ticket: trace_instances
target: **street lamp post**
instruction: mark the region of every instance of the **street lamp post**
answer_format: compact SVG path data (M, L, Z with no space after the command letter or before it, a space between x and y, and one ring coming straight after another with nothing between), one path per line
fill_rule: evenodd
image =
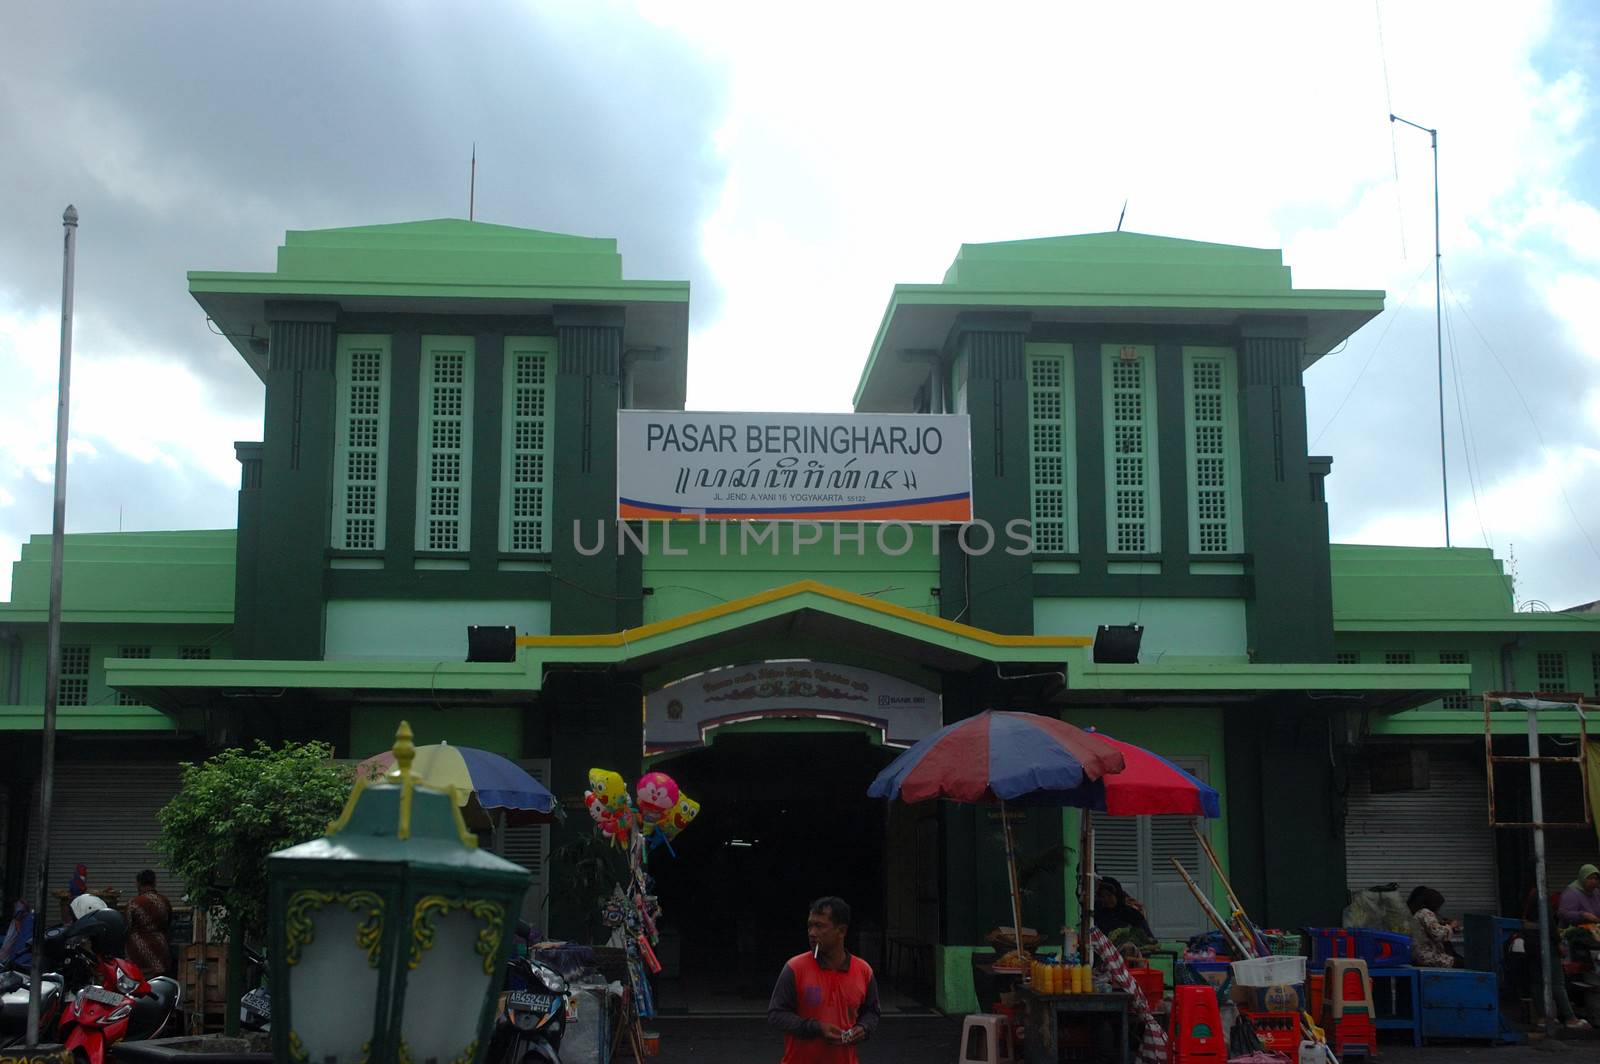
M1433 179L1435 237L1436 309L1436 358L1441 469L1446 547L1451 547L1443 392L1442 349L1442 264L1438 175L1438 134L1436 129L1423 126L1390 113L1390 123L1398 122L1428 133L1430 137L1433 160Z
M402 721L394 745L397 768L379 783L358 779L343 812L324 837L271 854L268 861L273 1009L273 1059L322 1064L408 1064L428 1061L477 1064L487 1051L498 979L509 952L517 912L531 877L526 869L480 850L461 817L454 792L429 787L410 772L415 751L410 726Z

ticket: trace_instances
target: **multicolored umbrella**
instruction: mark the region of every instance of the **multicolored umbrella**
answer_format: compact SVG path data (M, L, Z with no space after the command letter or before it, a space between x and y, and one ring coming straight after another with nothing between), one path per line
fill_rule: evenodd
M1054 718L1030 713L987 711L947 726L910 747L880 773L869 788L868 795L912 802L942 797L964 802L999 802L1019 959L1023 954L1020 888L1017 876L1015 842L1006 804L1084 806L1094 802L1100 778L1123 771L1125 755L1106 739Z
M1219 794L1215 789L1162 757L1146 749L1114 739L1100 732L1090 732L1093 736L1110 745L1122 755L1124 769L1114 775L1105 776L1092 787L1099 797L1085 808L1117 816L1171 814L1217 818L1221 816Z
M417 746L411 772L428 784L441 789L451 786L458 788L460 804L465 807L476 805L489 814L503 813L507 824L547 823L560 817L560 808L553 794L518 765L500 755L482 750L440 743ZM374 777L385 775L396 768L393 751L386 751L358 763L357 773Z
M1085 806L1096 799L1095 783L1103 777L1124 770L1123 751L1105 738L1051 717L1021 712L987 711L950 725L916 743L882 771L869 787L868 795L914 802L941 797L967 803L994 802L1028 805Z

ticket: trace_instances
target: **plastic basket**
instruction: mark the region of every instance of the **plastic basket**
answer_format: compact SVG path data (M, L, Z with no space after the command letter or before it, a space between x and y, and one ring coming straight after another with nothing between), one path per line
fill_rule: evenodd
M1300 1018L1298 1013L1263 1012L1245 1011L1263 1046L1270 1051L1291 1055L1296 1054L1301 1040Z
M1409 965L1411 957L1411 940L1409 935L1368 929L1354 929L1357 956L1366 960L1369 968L1387 968Z
M1310 946L1310 962L1312 967L1320 970L1329 958L1352 958L1358 956L1356 946L1356 937L1354 932L1340 928L1315 928L1309 927L1305 929Z
M1300 984L1304 982L1306 969L1306 958L1297 956L1270 956L1232 962L1234 981L1241 986L1264 987L1288 984Z
M1299 933L1263 931L1259 933L1272 955L1293 956L1300 956L1303 952L1303 938Z

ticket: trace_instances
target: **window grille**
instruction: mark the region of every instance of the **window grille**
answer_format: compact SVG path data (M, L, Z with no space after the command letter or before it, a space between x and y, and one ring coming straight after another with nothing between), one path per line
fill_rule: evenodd
M1103 387L1105 400L1108 542L1111 553L1126 554L1155 553L1160 551L1155 425L1153 349L1147 346L1108 345L1104 346L1105 372Z
M88 705L90 657L90 648L86 645L62 645L57 694L58 705Z
M1538 683L1538 690L1542 692L1563 692L1568 691L1565 660L1565 655L1560 652L1539 652L1536 657L1536 672Z
M152 655L150 646L120 646L118 656L122 659L150 659ZM115 704L123 706L144 704L136 696L118 691Z
M1031 486L1030 505L1034 550L1042 554L1071 553L1077 550L1076 519L1076 461L1073 410L1073 365L1070 345L1028 345L1029 425Z
M550 390L553 379L553 341L548 338L509 338L506 344L502 446L500 514L500 550L541 554L550 552L550 465L551 449Z
M1445 694L1441 701L1443 710L1466 710L1474 708L1474 696L1470 693L1458 693ZM1439 663L1443 665L1463 665L1469 663L1467 653L1460 651L1440 651L1438 657Z
M339 337L335 461L335 497L332 546L338 550L380 550L385 542L386 467L390 369L389 337L347 335Z
M188 646L180 648L180 660L210 660L212 656L211 648L207 646Z
M1592 679L1593 683L1592 690L1597 699L1600 699L1600 653L1592 655Z
M1352 651L1336 651L1334 657L1334 663L1340 665L1354 665L1359 663L1359 656L1358 652Z
M1389 665L1410 665L1414 663L1414 656L1412 651L1390 651L1385 653L1384 658L1384 664Z
M470 541L470 511L473 369L474 341L469 337L423 336L422 344L420 403L418 430L418 503L416 543L417 551L466 551Z
M1235 554L1241 549L1238 528L1238 460L1235 375L1233 350L1218 348L1185 349L1186 437L1190 551L1197 554Z

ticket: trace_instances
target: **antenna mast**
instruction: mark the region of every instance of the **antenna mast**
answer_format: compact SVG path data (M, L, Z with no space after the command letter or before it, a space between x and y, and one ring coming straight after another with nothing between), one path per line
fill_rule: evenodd
M469 184L469 221L474 220L475 204L475 173L476 169L475 152L475 141L472 146L471 165Z

